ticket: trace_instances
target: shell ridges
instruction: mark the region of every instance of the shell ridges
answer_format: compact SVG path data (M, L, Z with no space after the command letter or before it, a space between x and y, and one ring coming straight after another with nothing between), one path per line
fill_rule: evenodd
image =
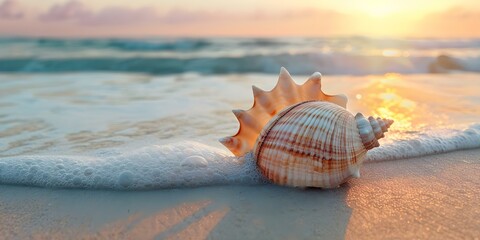
M378 140L384 137L384 132L388 132L388 129L393 122L393 120L379 118L375 118L371 116L366 119L361 113L357 113L355 117L355 121L356 121L360 136L364 145L367 150L380 146Z
M255 86L252 86L254 101L253 106L248 110L234 110L233 112L237 118L240 124L238 132L234 135L230 137L226 137L219 140L225 146L236 156L242 156L253 149L255 142L263 127L278 113L289 106L302 102L316 100L331 102L340 106L346 109L347 99L345 95L328 95L322 92L321 87L321 74L317 72L313 73L303 85L299 85L295 83L290 74L284 67L281 67L277 85L270 91L265 91Z
M306 101L289 107L277 115L265 126L256 142L253 153L262 174L274 183L282 185L304 187L319 187L330 188L338 186L344 182L351 176L359 176L359 168L365 157L367 150L363 144L358 131L356 119L350 112L333 103L322 101Z

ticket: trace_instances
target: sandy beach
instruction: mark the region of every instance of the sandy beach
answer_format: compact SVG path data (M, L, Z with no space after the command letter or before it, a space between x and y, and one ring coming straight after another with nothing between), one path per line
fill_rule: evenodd
M49 239L218 239L222 240L319 239L480 239L480 27L480 1L465 0L425 1L349 1L259 1L47 0L0 0L0 240Z
M348 239L474 239L480 238L480 179L478 175L480 168L480 149L475 149L409 159L364 164L361 178L351 180L340 188L331 190L286 188L270 185L235 186L231 185L146 191L119 191L52 189L0 185L0 235L8 239L103 239L108 238L131 239Z

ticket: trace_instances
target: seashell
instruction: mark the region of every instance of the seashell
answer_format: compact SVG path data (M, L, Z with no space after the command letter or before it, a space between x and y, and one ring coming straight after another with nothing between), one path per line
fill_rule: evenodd
M275 184L300 187L315 187L330 188L339 186L351 177L360 177L359 170L368 150L379 146L378 140L383 137L394 120L369 117L367 120L360 112L354 116L346 108L347 98L343 95L327 95L321 91L321 73L315 73L302 85L297 85L285 68L281 68L278 82L274 89L268 92L253 86L254 102L252 108L246 111L242 110L232 110L239 121L240 127L236 135L219 139L235 156L241 156L251 151L262 174Z

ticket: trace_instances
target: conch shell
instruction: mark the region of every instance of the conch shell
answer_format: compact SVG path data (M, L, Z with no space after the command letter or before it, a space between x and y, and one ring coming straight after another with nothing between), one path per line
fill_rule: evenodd
M367 119L360 113L354 116L346 110L347 98L343 95L327 95L321 91L321 73L315 73L302 85L297 85L285 68L281 68L279 79L277 84L272 91L267 92L253 86L254 102L252 108L246 111L242 110L232 110L240 123L240 127L236 135L219 139L235 156L241 156L252 151L258 166L264 176L276 184L300 187L317 187L328 188L337 187L352 176L359 177L359 170L368 150L379 146L378 139L382 138L392 123L392 120L371 117Z

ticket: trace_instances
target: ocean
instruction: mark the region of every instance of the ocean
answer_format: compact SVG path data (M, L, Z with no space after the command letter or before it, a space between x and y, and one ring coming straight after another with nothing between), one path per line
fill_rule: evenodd
M367 162L394 160L480 147L480 39L375 39L363 37L345 37L341 38L287 38L265 39L238 38L178 39L155 38L147 39L60 39L0 38L0 183L47 187L137 190L231 184L265 184L264 180L257 170L250 154L238 159L218 142L219 138L235 134L239 126L231 110L251 108L253 100L251 84L270 91L275 85L280 68L285 66L299 85L315 72L321 72L324 92L331 94L345 94L349 99L347 110L396 120L385 137L380 141L381 147L368 151Z

